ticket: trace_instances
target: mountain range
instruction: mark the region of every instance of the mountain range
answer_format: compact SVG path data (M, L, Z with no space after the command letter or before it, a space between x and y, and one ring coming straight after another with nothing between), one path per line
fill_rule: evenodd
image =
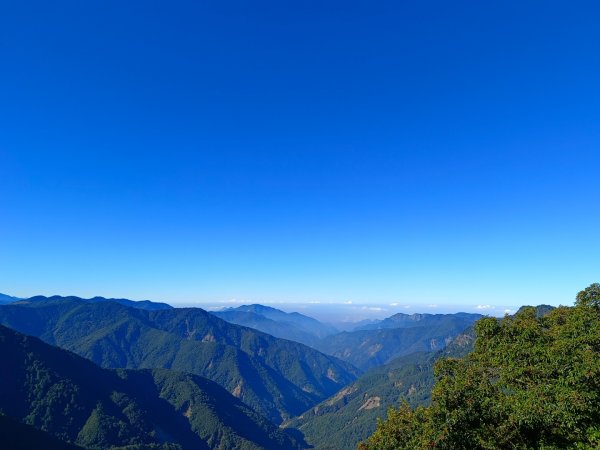
M102 369L93 363L70 352L49 345L36 338L29 337L0 325L0 351L4 360L0 370L0 407L4 413L0 420L0 433L19 437L19 443L29 442L29 448L73 448L56 440L76 444L85 448L112 448L172 450L222 448L257 449L299 449L298 443L214 382L198 376L164 369L132 370L114 370ZM15 420L21 422L9 433L7 427L15 425ZM2 447L6 448L7 440L3 440ZM39 431L32 432L31 425ZM50 440L44 433L52 435Z
M460 357L472 350L474 339L474 328L470 327L451 341L445 349L434 352L417 352L397 358L384 365L373 368L331 397L297 417L287 422L284 426L300 430L308 443L318 450L339 450L354 448L375 431L378 419L384 418L389 407L397 407L402 400L406 400L412 407L428 403L434 382L433 365L440 357Z
M253 328L274 336L281 338L303 343L313 347L324 337L337 333L338 331L334 326L323 323L311 317L301 314L297 312L287 313L278 309L258 304L244 305L238 307L225 309L221 311L212 312L214 315L228 322Z
M199 308L174 308L153 310L133 308L111 301L92 302L74 297L36 297L0 307L0 323L20 332L40 338L46 342L74 352L106 368L170 368L203 376L216 382L261 414L277 424L301 413L333 394L360 375L360 371L349 364L299 343L277 338L250 328L231 324Z
M15 433L22 431L29 440L46 439L62 448L159 448L308 448L338 450L355 447L375 430L378 418L384 418L387 408L404 399L412 405L427 404L434 381L433 364L442 356L463 356L473 347L473 323L483 316L476 314L397 314L383 320L362 322L352 331L339 332L335 327L299 313L289 313L261 305L245 305L211 313L199 308L174 308L164 303L120 299L38 296L27 299L10 298L0 308L0 323L17 331L2 328L3 341L13 332L29 347L39 349L36 357L24 366L47 367L59 351L79 361L70 374L69 364L61 363L62 373L55 367L36 378L26 377L30 385L0 392L0 432L15 420ZM74 399L67 382L63 387L62 377L72 381L80 371L106 389L92 402ZM57 411L67 411L66 400L49 388L58 385L75 404L85 403L86 422L73 425L67 433ZM25 411L23 399L10 399L10 390L27 393L32 411ZM77 378L75 392L85 392L90 387ZM154 417L163 417L171 431L154 423ZM198 416L188 412L190 403L198 404ZM188 421L172 419L172 412ZM18 357L6 367L18 366ZM44 414L55 419L45 424ZM43 342L16 333L39 337ZM8 371L1 375L9 381ZM51 380L44 384L35 380Z
M360 369L365 370L391 362L395 358L417 352L428 352L441 350L463 331L483 316L478 314L459 313L455 314L397 314L381 322L366 325L361 329L354 331L347 331L328 336L317 343L316 348L324 353L335 356L354 365Z
M384 419L389 407L398 407L401 401L406 401L412 407L429 404L435 379L433 368L436 361L441 358L462 358L472 351L475 341L474 325L470 325L459 334L443 349L433 352L417 352L396 358L385 364L370 369L355 381L321 403L287 422L283 426L301 431L307 443L317 450L342 450L356 447L359 443L367 438L375 431L378 419ZM387 323L410 323L421 320L442 321L444 316L454 315L397 315L383 321ZM541 316L548 314L554 307L547 305L535 306L536 315ZM465 313L455 314L464 317ZM526 307L522 307L518 313Z

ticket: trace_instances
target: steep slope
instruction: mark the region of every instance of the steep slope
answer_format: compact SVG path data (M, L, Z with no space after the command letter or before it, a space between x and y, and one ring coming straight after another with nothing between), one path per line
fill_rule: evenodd
M285 427L298 429L303 433L307 442L319 450L342 450L355 447L375 431L378 418L385 418L387 409L392 406L397 407L403 398L412 406L428 403L435 380L433 369L434 362L441 357L460 357L472 350L474 339L474 329L470 327L458 336L443 350L436 352L419 352L397 358L389 363L370 370L354 382L320 404L286 423Z
M89 303L71 299L47 299L49 300L0 306L0 323L27 334L37 336L49 343L70 350L107 368L171 368L204 376L218 383L257 411L276 423L298 414L326 398L357 377L359 372L350 365L300 344L276 338L251 329L230 324L198 308L174 309L150 311L131 308L112 302Z
M51 434L58 439L90 448L108 448L126 446L133 448L188 449L216 448L267 449L285 449L298 447L291 439L266 420L215 383L197 376L163 369L130 371L102 369L91 362L71 353L49 345L39 340L0 326L0 349L3 359L0 369L0 407L6 415Z
M391 316L397 319L387 319L387 327L379 329L370 329L339 333L325 338L316 347L323 352L333 355L354 365L364 370L390 362L394 358L420 351L436 351L442 349L460 333L482 316L475 314L458 313L442 315L421 315L417 318ZM386 320L374 325L380 327ZM391 328L392 323L399 325Z
M298 342L313 346L322 338L338 332L333 326L320 322L315 319L296 312L289 313L273 308L256 304L254 305L244 305L235 308L231 308L221 311L213 312L213 314L228 322L257 329L273 336Z

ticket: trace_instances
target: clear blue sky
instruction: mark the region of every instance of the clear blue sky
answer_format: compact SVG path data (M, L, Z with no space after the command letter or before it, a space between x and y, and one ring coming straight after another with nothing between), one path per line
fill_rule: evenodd
M16 295L51 294L99 295L187 302L252 301L399 303L415 305L569 303L578 290L600 279L600 7L597 2L299 1L33 2L2 1L0 17L0 292Z

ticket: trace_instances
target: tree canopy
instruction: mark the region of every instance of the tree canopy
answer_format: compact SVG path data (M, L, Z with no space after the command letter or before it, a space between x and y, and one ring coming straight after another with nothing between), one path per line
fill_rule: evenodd
M412 409L405 403L398 409L390 409L386 420L379 423L376 432L359 447L363 450L420 449L576 449L580 450L600 448L600 284L595 283L577 294L575 307L558 307L542 317L531 306L510 317L481 319L475 326L477 337L473 352L461 359L442 359L435 365L436 380L431 406Z

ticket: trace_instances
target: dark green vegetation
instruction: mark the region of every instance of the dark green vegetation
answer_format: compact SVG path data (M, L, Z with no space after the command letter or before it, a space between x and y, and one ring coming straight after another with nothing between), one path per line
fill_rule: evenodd
M314 347L320 339L338 332L333 326L322 323L315 319L296 312L289 313L270 307L254 304L256 305L245 305L235 308L229 308L222 311L214 312L213 314L231 323L250 327L264 332L277 337L303 343Z
M458 357L466 354L473 348L474 332L471 326L469 329L457 337L443 350L436 352L419 352L397 358L389 363L370 370L353 383L343 389L330 398L284 425L299 429L304 435L307 442L319 450L339 450L355 448L359 442L369 437L376 429L377 419L385 417L388 407L398 406L404 398L412 407L428 403L435 378L433 372L434 362L441 357L448 356Z
M0 323L23 333L39 337L48 343L70 350L106 368L169 368L204 376L216 382L257 411L276 423L301 413L333 394L356 378L359 372L350 365L298 343L280 339L251 329L230 324L198 308L167 309L152 311L130 308L111 301L91 303L75 299L52 298L44 300L24 301L0 307Z
M482 316L477 314L470 314L461 313L457 314L432 315L424 314L409 316L401 314L392 317L372 326L387 326L384 328L352 331L339 333L325 338L318 344L317 348L325 353L333 355L364 370L385 364L401 356L417 352L428 352L442 349L457 336Z
M55 450L81 450L81 447L61 441L48 433L44 432L33 427L22 423L5 415L0 414L0 448L7 450L30 450L34 449Z
M387 420L380 423L376 432L361 447L366 450L403 449L600 449L600 284L594 284L578 294L575 307L559 307L545 315L536 313L535 308L524 308L517 315L500 320L493 318L482 319L475 326L477 337L474 350L465 357L441 359L436 365L435 372L438 379L433 390L431 405L413 410L406 403L398 410L390 409Z
M256 449L291 449L299 447L292 439L215 383L201 377L163 369L147 370L103 370L91 362L71 353L49 345L39 340L0 326L0 351L3 359L0 368L0 408L7 417L0 417L0 433L10 435L0 442L2 448L20 448L8 446L8 439L18 438L22 448L67 449L72 448L46 436L46 432L61 440L92 449L125 447L132 449L159 449L163 450L223 448Z

